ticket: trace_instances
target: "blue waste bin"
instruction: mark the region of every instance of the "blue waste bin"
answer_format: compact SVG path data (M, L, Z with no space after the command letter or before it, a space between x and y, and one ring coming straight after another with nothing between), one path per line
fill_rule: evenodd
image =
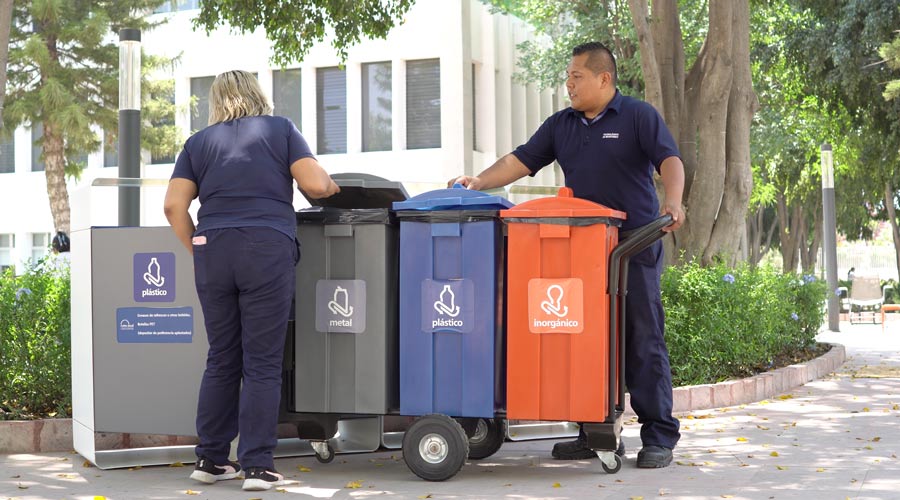
M438 413L454 417L474 417L493 418L505 405L505 352L503 321L504 245L503 228L498 211L514 205L503 198L455 186L454 188L431 191L392 205L400 221L400 274L399 278L400 310L399 350L400 364L400 411L402 415L417 416Z

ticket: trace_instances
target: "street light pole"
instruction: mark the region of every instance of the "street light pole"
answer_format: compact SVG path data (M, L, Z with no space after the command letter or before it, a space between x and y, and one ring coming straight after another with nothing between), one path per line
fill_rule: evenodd
M827 299L828 319L829 331L839 332L839 319L840 309L839 298L836 293L838 286L836 254L836 226L833 157L832 146L824 142L821 147L821 166L823 209L823 242L825 258L825 271L828 288Z
M118 154L120 178L140 178L140 136L141 106L141 33L140 29L124 28L119 30L119 93ZM140 226L140 191L138 187L126 187L119 190L119 226Z

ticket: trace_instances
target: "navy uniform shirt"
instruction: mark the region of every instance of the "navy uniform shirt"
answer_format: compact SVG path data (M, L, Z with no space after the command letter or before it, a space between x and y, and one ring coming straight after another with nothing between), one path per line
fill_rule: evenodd
M196 133L188 139L177 159L172 177L188 179L197 184L201 206L198 215L197 233L212 229L256 226L271 227L294 239L296 235L296 218L293 206L293 179L289 167L299 159L313 156L308 145L292 122L286 118L273 116L252 116L214 124Z
M659 170L661 164L666 158L679 155L676 143L658 112L647 102L621 95L618 91L605 110L592 121L588 121L581 112L568 107L550 116L527 142L512 153L534 173L557 159L564 173L566 186L572 188L575 196L593 201L614 209L626 212L627 218L621 229L626 230L642 226L659 217L659 205L653 181L653 169Z

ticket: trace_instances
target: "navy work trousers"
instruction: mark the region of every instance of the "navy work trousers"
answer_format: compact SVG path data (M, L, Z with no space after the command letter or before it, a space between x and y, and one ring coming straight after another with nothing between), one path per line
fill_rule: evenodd
M264 467L274 470L273 451L277 443L277 429L281 390L283 355L287 325L295 288L295 265L299 258L299 250L295 240L267 226L205 230L206 243L193 245L196 287L203 311L209 346L207 362L200 389L196 424L199 440L196 453L220 465L227 462L231 442L239 433L238 459L243 468Z
M663 264L662 242L658 241L648 248L631 258L629 262L626 304L625 347L625 381L630 393L630 401L641 425L641 438L643 446L660 446L673 449L680 438L679 421L672 416L673 400L671 372L668 352L664 337L664 315L660 292L660 280Z

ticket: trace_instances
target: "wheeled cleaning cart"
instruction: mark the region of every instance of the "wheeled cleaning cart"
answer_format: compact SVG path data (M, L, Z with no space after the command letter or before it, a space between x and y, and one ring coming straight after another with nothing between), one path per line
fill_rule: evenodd
M620 442L624 396L624 344L623 339L628 259L665 235L661 229L672 222L668 215L634 231L620 245L618 229L627 214L573 196L570 188L561 188L558 196L529 201L499 212L508 229L506 273L506 361L507 369L505 417L518 420L563 421L582 422L590 447L596 451L606 472L615 473L621 468L622 459L614 453ZM445 480L456 474L464 461L468 444L465 432L457 422L439 412L417 420L404 439L404 458L412 471L426 480ZM495 408L495 415L504 415L503 408ZM401 333L401 361L403 357L404 341ZM443 355L442 351L434 349L434 356ZM469 267L472 258L463 263Z
M502 417L505 392L504 340L503 336L504 240L499 211L513 205L506 199L467 189L457 185L450 189L435 190L393 205L400 222L400 415L417 417L403 436L404 459L411 470L426 480L443 480L453 476L468 458L485 458L498 450L506 435L505 421Z

